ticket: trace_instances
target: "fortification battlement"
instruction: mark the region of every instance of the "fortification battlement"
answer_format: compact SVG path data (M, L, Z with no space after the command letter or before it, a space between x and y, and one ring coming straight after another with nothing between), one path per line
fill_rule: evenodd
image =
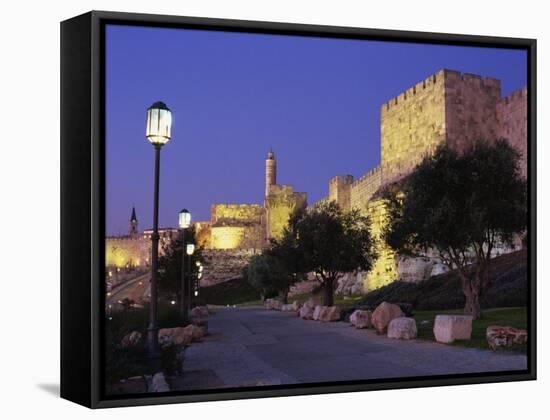
M211 207L211 211L216 212L214 211L233 210L248 210L248 209L252 210L256 210L261 208L262 207L258 204L235 204L229 203L231 204L212 204Z
M211 223L213 224L222 219L230 219L244 221L260 220L259 219L262 213L262 207L257 204L213 204L211 207Z
M528 91L527 86L523 86L523 87L517 90L512 92L511 94L507 96L502 98L500 102L501 105L513 105L519 102L523 103L526 99L528 95Z
M399 105L404 103L409 99L414 99L416 95L433 89L443 83L443 87L460 84L478 87L489 90L492 90L500 96L501 82L499 79L468 73L462 73L458 71L446 69L442 69L423 80L382 104L381 109L382 114L390 111L399 109Z
M106 236L106 240L108 240L113 243L122 243L128 241L136 241L140 240L141 235L135 236L123 235L125 236Z
M339 175L332 177L329 181L329 185L343 184L345 185L350 184L352 183L354 179L353 175Z
M275 184L271 185L270 184L269 194L272 195L287 195L292 194L294 193L294 189L292 185Z
M366 181L369 181L373 176L377 176L380 172L381 174L382 169L381 165L378 165L365 173L355 180L354 180L352 184L352 188L356 187L362 184Z

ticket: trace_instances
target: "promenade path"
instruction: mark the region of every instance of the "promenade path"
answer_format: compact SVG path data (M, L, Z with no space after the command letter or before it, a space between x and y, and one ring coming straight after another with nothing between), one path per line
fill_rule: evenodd
M219 309L209 317L209 334L201 343L194 343L185 349L183 366L184 372L183 377L172 380L171 388L184 390L213 388L322 382L344 380L353 380L500 371L527 369L527 357L522 354L466 348L418 340L397 340L377 335L373 330L358 330L343 322L327 323L301 320L292 312L271 311L256 307Z

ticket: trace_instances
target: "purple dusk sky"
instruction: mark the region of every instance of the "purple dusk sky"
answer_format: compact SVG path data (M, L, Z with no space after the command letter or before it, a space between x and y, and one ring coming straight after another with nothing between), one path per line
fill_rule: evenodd
M296 190L307 192L310 204L327 194L329 177L340 174L359 176L380 162L380 137L379 114L381 104L442 68L452 69L501 79L504 96L526 84L527 76L526 51L513 50L303 37L109 25L106 30L106 221L108 235L127 234L131 207L135 204L140 230L152 226L153 172L153 149L144 136L146 109L157 100L164 101L173 112L172 140L162 149L159 224L164 227L177 225L178 211L185 206L190 210L195 221L209 219L210 205L214 203L262 203L264 190L264 168L267 151L273 146L278 166L278 183L292 184Z

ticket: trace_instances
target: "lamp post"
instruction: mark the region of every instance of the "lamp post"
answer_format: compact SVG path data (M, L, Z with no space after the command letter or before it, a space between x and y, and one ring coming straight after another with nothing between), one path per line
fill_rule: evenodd
M146 137L153 146L155 151L154 190L153 215L153 231L151 237L152 246L151 249L151 269L150 292L150 304L149 323L147 333L148 354L151 359L158 359L160 356L158 342L158 292L157 288L158 268L158 246L159 242L158 223L159 191L160 157L161 148L170 140L171 134L171 112L163 102L156 102L147 110Z
M191 275L190 275L187 282L187 298L188 310L190 310L192 305L191 306L192 300L192 279ZM189 258L189 262L190 261L195 249L195 245L193 243L189 243L186 247L186 253ZM191 273L191 270L188 271Z
M188 315L189 309L188 305L185 270L185 257L186 253L185 236L185 230L190 226L191 220L191 215L187 209L182 209L179 214L179 226L181 231L182 245L182 265L181 278L180 317L184 326L188 323Z
M195 294L195 299L200 302L199 294L200 288L200 280L202 276L203 272L203 268L202 264L198 261L197 260L196 264L198 268L198 271L196 285L194 296Z

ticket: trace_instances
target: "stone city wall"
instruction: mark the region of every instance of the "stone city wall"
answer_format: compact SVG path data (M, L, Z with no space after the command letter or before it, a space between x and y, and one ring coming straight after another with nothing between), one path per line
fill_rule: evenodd
M250 260L258 251L253 249L228 249L224 250L212 249L202 251L204 269L200 284L201 287L206 287L222 283L242 275L242 271L248 264Z
M358 209L362 212L365 212L369 201L374 194L379 190L382 180L382 171L381 166L377 166L361 176L350 185L350 205L352 209Z
M445 95L444 72L440 71L424 80L382 105L381 110L381 164L383 172L383 184L396 180L411 172L427 153L431 153L445 141Z
M249 223L260 223L262 215L262 207L257 204L215 204L211 206L211 223L213 226L217 224L228 224L244 222Z
M339 205L342 210L347 211L351 210L351 185L353 182L353 175L339 175L334 177L329 180L329 192L328 196L329 200L335 202Z
M528 94L526 86L521 89L514 92L510 95L501 99L497 104L496 110L498 125L497 137L506 139L521 153L520 170L523 177L527 178L527 152L528 126L527 122L528 100Z
M374 264L373 268L368 273L365 278L365 282L363 287L365 291L370 291L386 285L396 280L398 275L396 262L395 253L384 241L381 237L384 228L387 222L387 209L383 199L375 199L369 202L367 209L367 214L371 221L371 232L375 240L376 247L378 254L378 258Z
M150 247L142 237L108 237L106 240L106 262L105 260L106 266L111 267L123 268L128 267L138 267L147 265L148 263Z
M265 198L266 220L266 234L268 239L273 238L277 239L281 237L284 229L287 225L290 217L296 210L307 207L307 193L294 192L292 186L285 186L277 185L278 189L271 188L269 196Z
M476 140L483 139L492 141L498 138L497 105L501 98L501 84L500 80L467 73L461 73L456 71L444 70L445 92L445 119L446 141L449 146L458 152L462 152L473 144Z

